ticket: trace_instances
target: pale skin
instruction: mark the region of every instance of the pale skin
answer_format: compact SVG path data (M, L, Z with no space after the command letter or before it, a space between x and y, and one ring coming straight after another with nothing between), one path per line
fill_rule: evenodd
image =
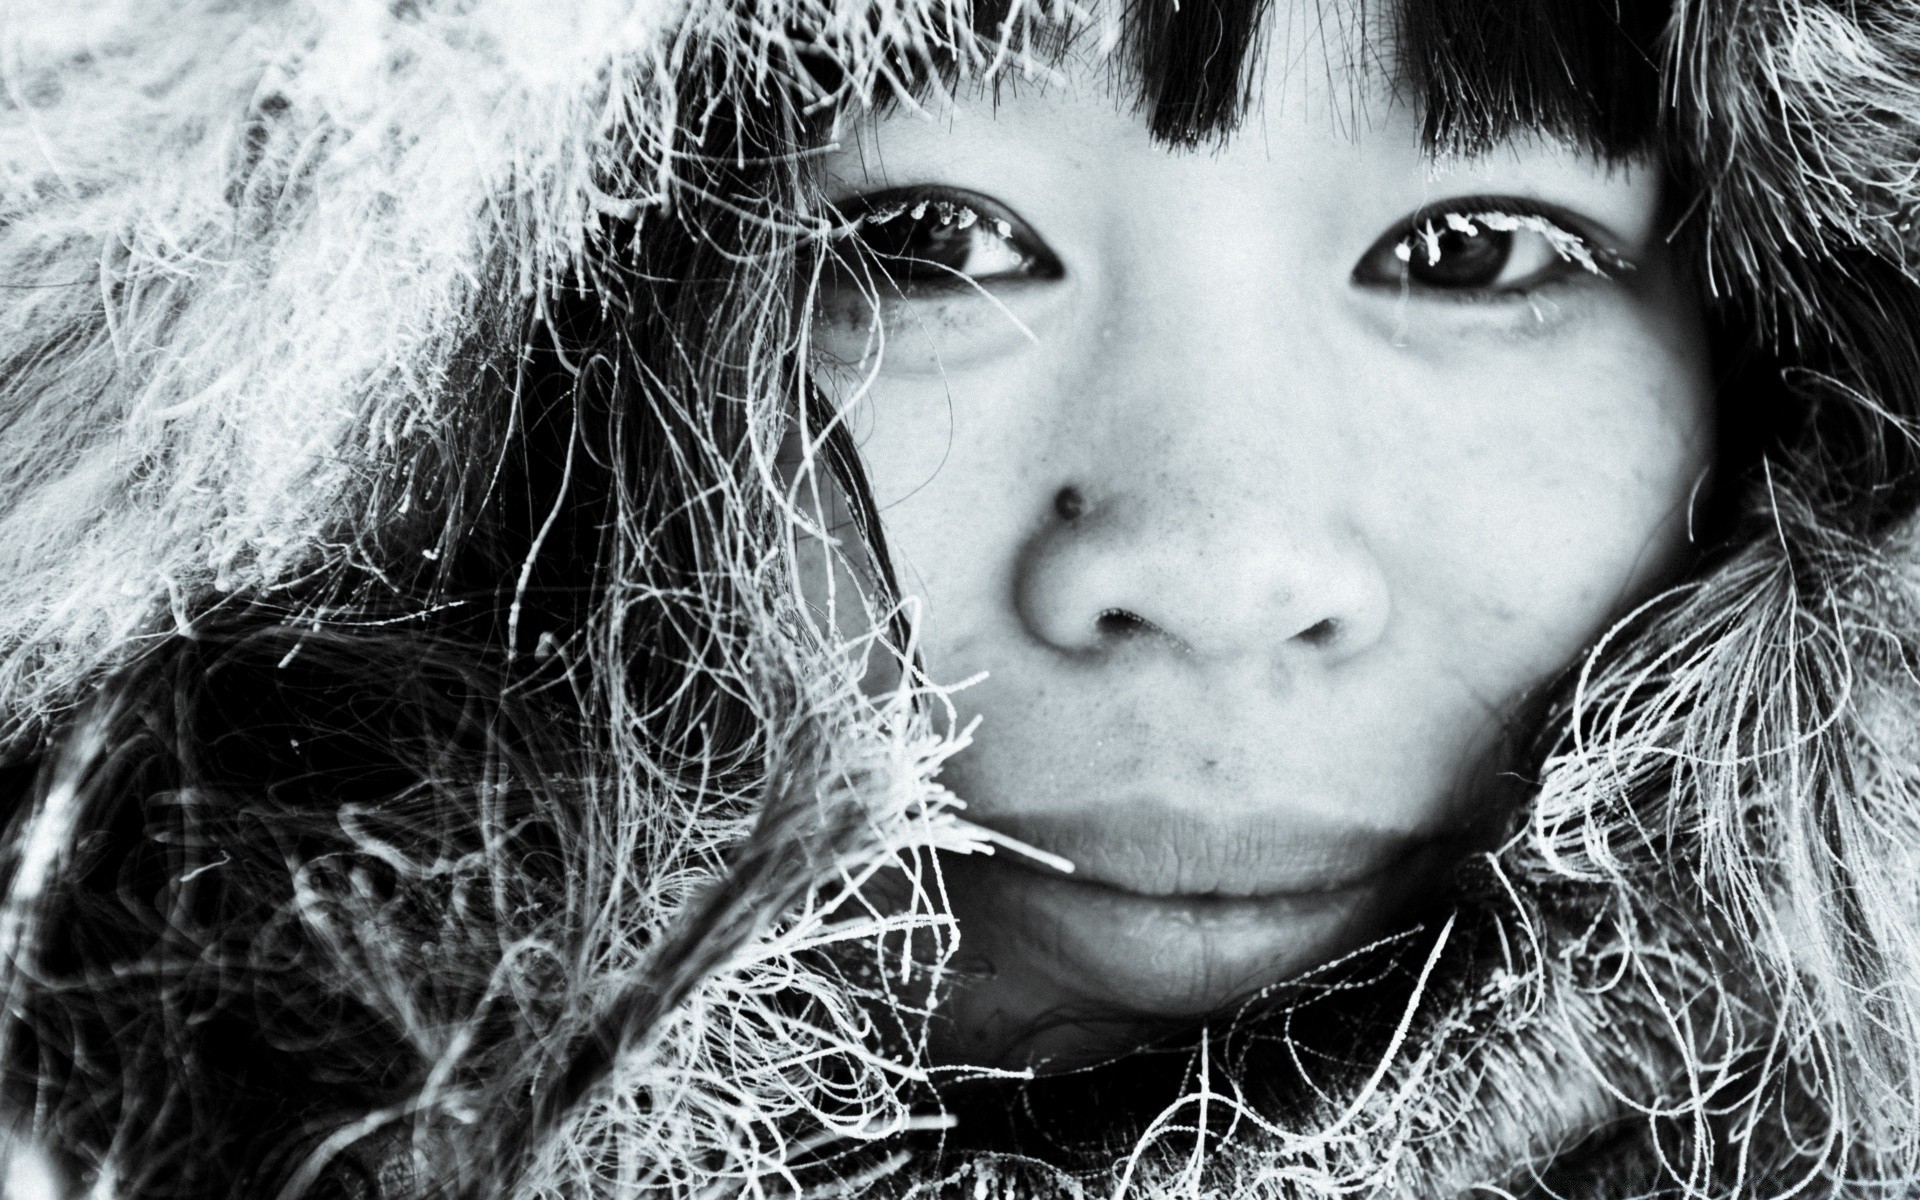
M852 421L904 592L918 601L923 658L936 681L986 678L953 696L961 720L982 724L942 777L976 821L1076 862L1072 877L997 856L947 864L963 945L935 1050L952 1063L1063 1066L1122 1050L1154 1019L1205 1014L1354 949L1401 921L1487 827L1502 736L1514 711L1629 608L1684 568L1689 515L1713 446L1712 400L1696 302L1665 259L1657 169L1607 164L1546 141L1515 142L1478 158L1436 161L1418 145L1417 116L1376 83L1357 110L1326 71L1271 73L1263 99L1225 146L1180 152L1157 145L1098 64L1076 61L1051 82L986 97L969 90L848 124L824 164L828 193L850 213L935 197L978 210L963 233L909 209L859 236L910 258L942 236L938 271L882 262L877 304L849 277L827 282L813 330L818 379ZM1433 260L1409 217L1443 231L1449 203L1473 227ZM1601 274L1564 255L1574 243L1595 254ZM1477 252L1491 273L1459 273Z

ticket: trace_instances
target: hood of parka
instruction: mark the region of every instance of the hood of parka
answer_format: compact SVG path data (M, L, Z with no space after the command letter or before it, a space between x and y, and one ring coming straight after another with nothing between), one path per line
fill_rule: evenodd
M582 619L541 557L572 522L566 483L609 468L583 427L611 412L540 378L619 373L618 354L574 362L572 334L598 321L658 332L642 265L666 238L706 97L730 93L799 127L824 86L870 96L903 52L985 72L1006 65L931 2L489 0L338 4L68 0L8 6L0 32L0 258L8 285L0 312L0 714L19 781L0 930L9 964L1 1051L17 1163L99 1196L892 1194L1332 1196L1877 1194L1920 1173L1920 561L1898 464L1920 395L1914 214L1920 201L1920 12L1902 4L1680 2L1661 50L1667 165L1693 192L1703 275L1762 347L1758 407L1792 397L1820 436L1760 461L1741 504L1748 533L1610 636L1549 716L1529 819L1504 850L1464 872L1451 908L1380 954L1379 1018L1353 1026L1354 1066L1264 1089L1261 1049L1201 1039L1169 1101L1107 1154L1064 1164L951 1139L921 1056L924 1001L945 940L931 878L887 865L981 844L931 778L956 742L936 732L937 696L863 700L843 649L809 643L766 529L791 520L769 466L781 371L742 374L766 408L717 419L653 379L649 463L705 458L735 510L560 547L619 560L591 583L614 598ZM689 651L694 699L724 716L664 742L629 693L594 678L626 637ZM507 582L481 604L457 570L500 493L560 478L478 554ZM670 539L684 558L727 545L692 604L647 571ZM1310 982L1284 1009L1306 1027L1318 1001Z

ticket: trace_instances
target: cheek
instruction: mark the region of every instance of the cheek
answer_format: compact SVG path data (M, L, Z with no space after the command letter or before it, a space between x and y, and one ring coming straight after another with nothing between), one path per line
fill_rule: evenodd
M1011 612L1006 601L1020 545L1032 535L1035 518L1047 512L1049 410L1038 398L1047 394L1046 371L1035 355L1012 357L949 377L886 373L865 382L846 412L884 528L888 549L903 589L924 604L924 633L937 642L975 634ZM829 385L829 394L845 398L856 393L843 382Z
M1391 548L1402 611L1435 652L1455 657L1458 669L1489 694L1520 692L1561 665L1680 567L1688 552L1688 513L1713 445L1711 392L1699 339L1676 310L1645 314L1625 309L1584 322L1575 335L1512 343L1456 361L1429 360L1400 410L1410 416L1379 460L1372 523Z

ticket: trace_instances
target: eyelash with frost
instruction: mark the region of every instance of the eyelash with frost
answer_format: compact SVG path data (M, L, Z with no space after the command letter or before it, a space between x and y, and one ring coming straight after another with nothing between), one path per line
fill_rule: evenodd
M1449 212L1443 217L1446 230L1477 236L1480 225L1497 232L1529 231L1540 235L1563 260L1575 263L1592 274L1607 275L1629 268L1630 264L1603 248L1596 248L1586 238L1541 215L1496 211L1470 213ZM1402 263L1410 262L1416 240L1424 246L1428 266L1437 264L1441 258L1440 239L1442 231L1429 219L1425 224L1394 246L1395 257Z
M1010 221L998 218L986 218L971 206L950 200L922 198L877 206L860 215L835 232L837 236L849 235L865 224L887 224L905 213L916 221L923 220L931 208L941 225L956 225L962 231L985 219L999 238L1010 239L1014 233Z

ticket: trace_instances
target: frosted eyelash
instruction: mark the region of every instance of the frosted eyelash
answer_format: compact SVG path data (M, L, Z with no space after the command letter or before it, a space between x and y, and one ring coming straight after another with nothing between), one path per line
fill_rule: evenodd
M1468 213L1448 211L1443 217L1444 230L1476 236L1481 226L1496 232L1528 231L1540 235L1562 260L1575 263L1591 274L1607 276L1630 270L1631 264L1613 252L1593 245L1590 241L1547 217L1535 214L1491 210ZM1402 264L1411 262L1416 242L1424 249L1428 266L1437 264L1441 257L1439 241L1443 230L1430 219L1395 246L1394 255Z
M951 200L934 198L918 198L878 205L848 222L833 234L837 237L850 236L863 226L885 224L907 214L915 221L923 220L931 209L941 225L954 225L963 230L984 221L999 238L1010 240L1015 232L1010 222L1001 218L988 218L971 206Z

